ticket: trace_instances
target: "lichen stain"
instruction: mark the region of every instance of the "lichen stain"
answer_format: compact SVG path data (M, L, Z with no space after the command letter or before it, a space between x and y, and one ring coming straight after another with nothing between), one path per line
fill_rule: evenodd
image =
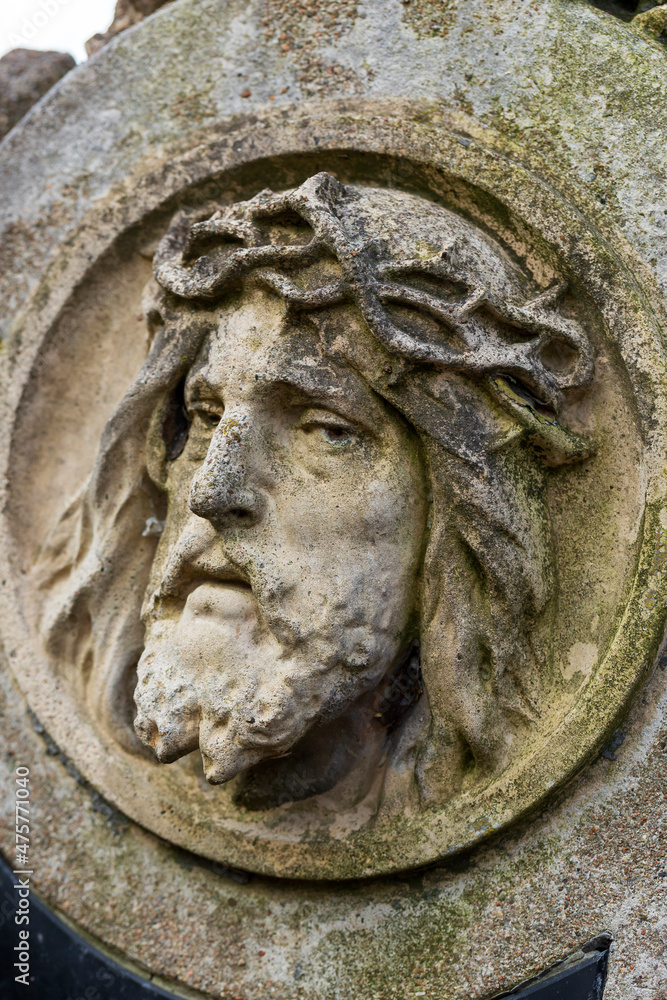
M598 648L596 644L577 642L570 649L568 655L568 665L564 670L563 675L566 680L570 680L576 673L589 674L597 661L598 655Z

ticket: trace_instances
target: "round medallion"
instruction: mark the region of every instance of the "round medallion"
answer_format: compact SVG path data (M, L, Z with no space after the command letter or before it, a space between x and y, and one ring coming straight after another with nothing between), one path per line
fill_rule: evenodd
M592 207L471 123L437 121L435 142L417 107L399 121L366 104L359 115L319 112L316 134L304 107L286 123L269 115L248 131L244 120L100 212L52 265L59 273L57 300L48 274L21 322L22 345L11 388L14 408L4 529L5 609L15 674L34 711L79 770L124 813L170 841L225 864L291 878L354 879L417 867L469 847L537 806L591 757L618 720L656 651L664 616L664 365L653 286L622 240L602 239Z

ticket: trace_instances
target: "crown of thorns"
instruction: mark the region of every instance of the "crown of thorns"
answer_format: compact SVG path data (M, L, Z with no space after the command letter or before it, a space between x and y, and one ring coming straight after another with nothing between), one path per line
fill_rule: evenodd
M380 239L349 231L335 210L346 199L359 196L326 173L316 174L296 189L280 195L266 189L252 199L216 212L207 220L194 223L186 216L176 223L161 242L154 261L154 275L162 287L176 296L205 303L215 301L230 287L252 272L254 279L279 293L294 309L310 310L347 302L355 303L374 336L389 352L410 362L427 364L478 378L505 376L524 382L540 401L559 411L563 390L581 387L592 381L593 351L583 330L560 314L557 308L568 287L562 282L520 305L504 300L472 279L469 269L458 264L454 243L427 259L390 259ZM385 307L392 304L410 307L427 314L457 336L460 346L421 340L415 333L401 328ZM327 258L336 259L342 275L313 289L299 287L288 274ZM300 244L271 242L268 228L286 217L313 230L308 242ZM419 276L444 280L465 289L462 296L452 301L406 283ZM563 370L553 370L543 358L555 346L566 349L570 360ZM496 331L489 317L516 332L516 342Z

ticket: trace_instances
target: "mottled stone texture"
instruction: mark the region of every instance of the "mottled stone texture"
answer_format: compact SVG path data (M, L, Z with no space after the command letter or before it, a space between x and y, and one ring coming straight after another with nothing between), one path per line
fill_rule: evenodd
M97 33L86 42L86 51L89 56L100 50L115 36L136 24L166 4L170 0L118 0L115 11L113 20L106 32Z
M581 0L373 0L296 4L283 0L177 0L76 69L4 142L0 151L0 213L5 381L0 401L15 437L0 439L0 452L14 482L29 483L31 463L40 468L41 487L2 497L14 531L20 522L24 548L10 547L8 520L3 521L0 591L3 646L0 712L3 726L0 843L9 857L14 845L12 781L17 764L31 767L36 887L51 904L117 954L159 976L221 1000L405 1000L413 996L473 1000L507 989L607 931L614 938L605 1000L663 1000L667 995L666 906L667 659L651 655L659 642L667 564L664 522L654 521L653 546L641 568L647 590L634 620L617 615L616 660L606 699L593 706L574 696L573 712L604 713L608 744L588 747L587 760L555 794L475 847L421 869L336 883L251 875L241 848L233 866L203 857L216 831L201 807L219 791L194 781L190 815L198 818L196 854L173 845L186 812L178 779L189 760L164 767L145 759L149 780L137 785L111 740L83 777L75 764L95 747L85 712L67 722L67 677L37 672L45 658L25 620L27 604L7 597L35 568L54 502L84 481L106 420L135 378L147 348L140 294L150 277L150 258L187 191L196 209L216 198L228 205L268 187L285 191L322 169L347 182L399 188L421 196L438 185L441 202L461 206L467 190L466 219L480 220L489 212L523 266L525 241L539 244L548 263L609 291L595 300L605 317L623 281L629 281L615 320L625 361L642 387L632 427L618 425L613 404L604 411L620 429L616 454L639 439L652 448L666 425L664 413L649 409L655 382L665 383L659 327L665 330L667 59L657 7L630 24ZM595 483L582 474L579 498L584 525L559 602L577 621L582 607L631 565L632 521L618 517L631 492L610 467ZM665 465L653 459L642 470L627 451L628 481L651 510ZM568 662L574 689L593 660L592 641L578 641ZM606 536L610 547L609 571L590 577L589 545ZM545 775L563 767L563 756L582 748L554 737L545 758ZM110 805L127 795L126 813L151 808L154 834ZM174 776L172 802L153 809L163 772ZM82 370L102 375L72 383L73 356ZM595 373L604 388L620 353ZM516 223L540 212L540 229ZM641 315L652 309L656 327L641 326ZM27 705L39 708L36 732ZM102 702L91 690L91 711Z
M636 16L632 22L632 27L636 30L641 31L661 43L667 44L667 4L662 4Z
M0 139L4 136L53 85L75 66L75 62L70 54L51 51L43 51L24 49L14 49L0 58Z

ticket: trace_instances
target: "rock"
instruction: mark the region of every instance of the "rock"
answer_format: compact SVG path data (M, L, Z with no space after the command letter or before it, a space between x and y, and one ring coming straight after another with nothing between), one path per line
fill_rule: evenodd
M594 6L624 21L628 22L632 21L635 16L641 16L643 13L660 4L663 0L629 0L591 0Z
M661 4L661 5L639 14L632 20L631 25L634 29L663 43L667 43L667 4Z
M0 138L4 136L53 85L75 66L75 60L67 53L22 49L15 49L0 58Z
M116 35L138 23L165 5L170 0L118 0L116 7L113 21L106 32L93 35L86 43L86 51L89 57L101 49Z

